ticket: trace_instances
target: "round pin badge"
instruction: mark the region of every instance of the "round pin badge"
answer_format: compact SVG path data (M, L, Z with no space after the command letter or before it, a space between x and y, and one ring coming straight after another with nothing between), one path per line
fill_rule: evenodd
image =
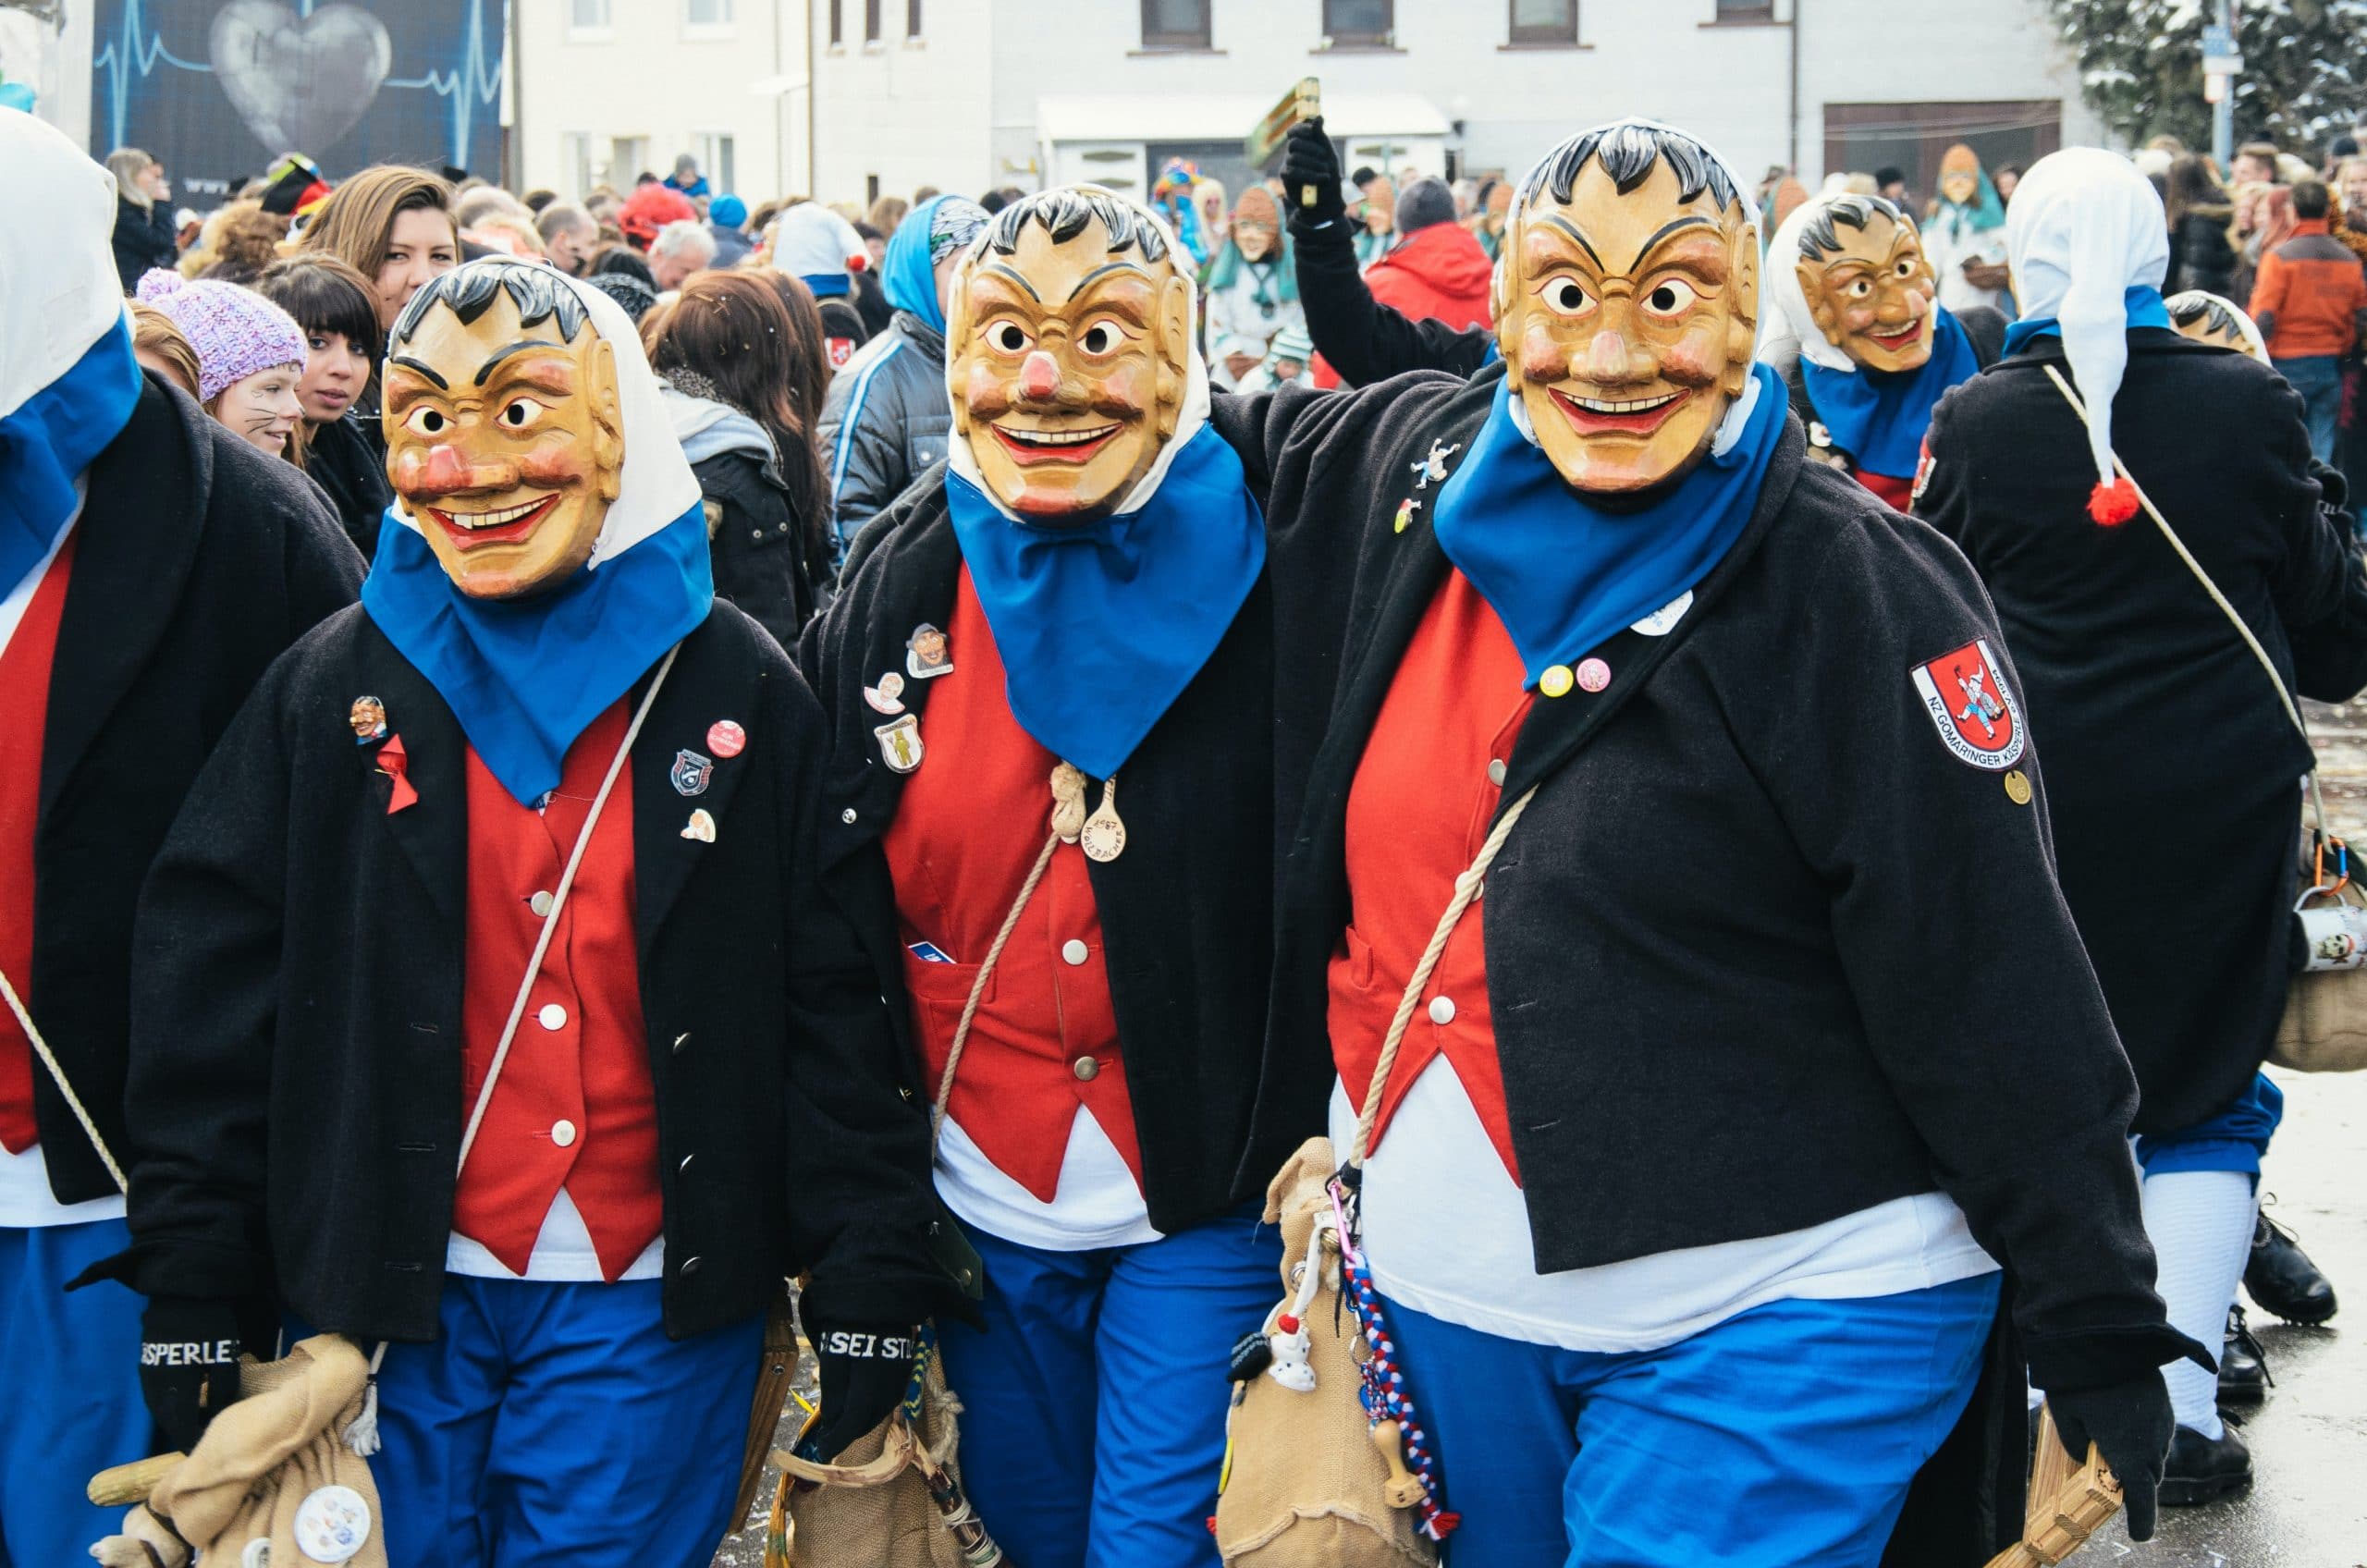
M1590 693L1603 691L1611 681L1612 672L1607 663L1600 659L1589 657L1577 666L1575 676L1577 686Z
M1557 664L1545 668L1539 680L1539 690L1549 698L1558 698L1565 695L1573 689L1574 680L1572 672L1568 666Z
M368 1540L372 1527L371 1509L363 1498L351 1488L335 1484L319 1488L308 1494L297 1511L293 1530L299 1548L309 1560L325 1564L341 1563L354 1557Z
M2008 797L2016 805L2027 805L2031 802L2033 791L2028 778L2022 771L2016 769L2005 773L2003 779L2004 787Z
M266 1537L258 1537L250 1540L242 1550L239 1561L240 1568L270 1568L270 1540Z
M706 733L706 742L709 751L718 757L729 758L738 755L744 750L746 740L745 730L739 723L729 719L719 719L710 726Z

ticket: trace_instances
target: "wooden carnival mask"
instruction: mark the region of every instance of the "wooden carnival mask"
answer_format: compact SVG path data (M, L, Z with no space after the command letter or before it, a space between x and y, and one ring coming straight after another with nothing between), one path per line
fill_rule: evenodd
M1497 336L1508 380L1542 449L1566 482L1581 491L1613 493L1644 490L1679 477L1705 456L1726 412L1749 380L1759 304L1759 248L1740 194L1713 157L1684 133L1641 125L1621 125L1576 138L1531 175L1507 229L1496 295Z
M2188 339L2231 349L2268 363L2266 350L2248 315L2221 296L2195 289L2172 296L2166 302L2173 328Z
M1189 384L1194 281L1177 269L1168 234L1145 209L1099 189L1071 187L1040 193L1006 207L976 243L955 276L948 308L949 383L956 436L967 445L984 486L1012 513L1031 521L1082 523L1110 513L1149 472L1176 431Z
M1832 200L1801 234L1795 272L1817 328L1829 343L1867 371L1895 372L1918 369L1931 359L1935 325L1936 276L1922 249L1916 226L1894 204L1875 197L1850 196Z
M1944 155L1938 177L1938 193L1943 200L1957 206L1969 206L1978 199L1981 171L1978 154L1968 144L1956 143L1948 148Z
M421 288L394 327L385 377L384 422L390 484L457 587L475 598L520 598L562 582L588 562L620 484L624 448L616 359L581 301L553 270L527 263L492 258L465 265Z

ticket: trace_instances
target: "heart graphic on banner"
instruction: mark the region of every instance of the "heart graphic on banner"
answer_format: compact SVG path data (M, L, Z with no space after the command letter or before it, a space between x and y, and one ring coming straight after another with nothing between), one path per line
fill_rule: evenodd
M319 157L353 128L374 101L391 66L391 44L385 27L375 17L351 4L331 3L302 18L274 0L229 0L215 16L209 36L213 67L231 103L250 130L269 153L302 152Z

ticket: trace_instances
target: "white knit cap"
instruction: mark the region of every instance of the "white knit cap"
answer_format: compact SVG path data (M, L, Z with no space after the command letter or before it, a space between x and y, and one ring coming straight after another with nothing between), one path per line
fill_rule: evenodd
M2128 363L2126 291L2132 287L2161 287L2168 263L2167 224L2163 202L2151 183L2127 157L2099 149L2072 147L2046 155L2023 175L2007 211L2006 243L2017 299L2024 320L2054 319L2058 324L2075 385L2088 410L2090 447L2102 486L2114 484L2110 413Z

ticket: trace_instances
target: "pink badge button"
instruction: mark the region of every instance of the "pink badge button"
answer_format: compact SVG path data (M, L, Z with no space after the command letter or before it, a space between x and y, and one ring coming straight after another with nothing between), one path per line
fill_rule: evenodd
M718 757L728 758L737 755L745 748L746 735L742 727L734 721L724 719L714 722L706 733L706 748Z
M1588 692L1598 692L1606 688L1612 678L1610 667L1600 658L1588 658L1578 665L1576 671L1576 684Z

